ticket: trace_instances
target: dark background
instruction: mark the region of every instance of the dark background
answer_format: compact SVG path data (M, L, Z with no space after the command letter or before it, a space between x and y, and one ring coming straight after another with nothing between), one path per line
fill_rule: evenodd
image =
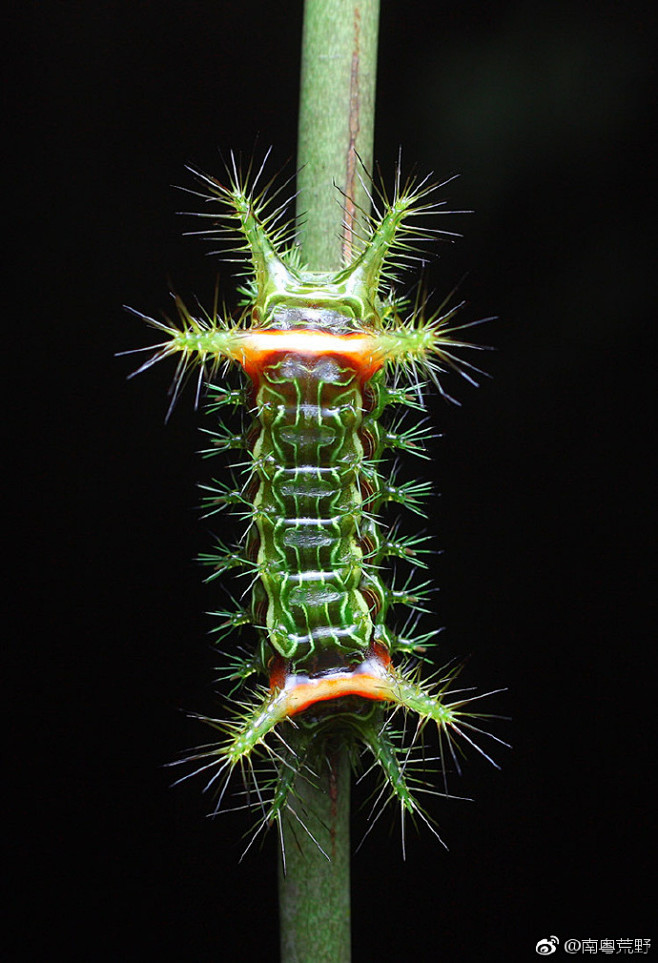
M476 333L498 349L484 358L491 377L477 390L452 383L464 407L434 406L433 421L444 434L429 472L443 495L429 510L440 547L436 625L447 625L438 657L470 655L464 678L482 689L509 687L490 707L512 718L497 730L514 748L494 750L501 773L473 754L450 788L475 802L436 801L432 811L450 848L447 853L426 833L410 835L402 863L397 822L384 817L353 862L354 960L533 959L540 938L656 938L648 908L657 904L650 843L655 814L650 788L655 665L647 618L654 587L648 576L654 362L649 350L655 256L647 208L655 186L651 111L655 38L650 4L500 3L443 5L383 0L375 151L389 183L400 144L405 170L463 175L446 190L451 207L476 211L442 224L466 235L428 268L439 298L463 277L467 318L500 317ZM149 333L120 307L124 302L154 315L167 306L168 284L209 304L218 270L223 293L231 294L230 268L211 258L174 212L190 205L171 184L191 185L185 163L221 173L219 150L261 151L273 144L272 172L295 154L301 3L142 2L45 2L22 4L12 63L16 130L9 143L18 167L5 186L18 207L8 232L19 257L15 305L6 317L6 370L22 375L5 424L19 488L8 504L16 532L8 729L17 759L10 760L15 908L24 960L54 948L73 960L278 959L274 838L238 864L249 819L239 813L204 819L210 805L194 782L170 791L171 771L160 767L205 735L178 709L212 711L214 656L207 643L208 610L223 603L191 560L208 546L208 523L198 522L196 484L209 470L196 453L200 421L189 392L164 426L171 365L126 382L135 361L112 355L148 343ZM354 839L361 839L367 815L355 804Z

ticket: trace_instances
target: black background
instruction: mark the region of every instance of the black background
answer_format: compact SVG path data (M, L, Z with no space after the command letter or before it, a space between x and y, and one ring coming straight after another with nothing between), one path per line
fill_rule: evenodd
M466 235L428 268L438 298L462 278L467 317L500 316L477 334L498 349L484 358L491 375L478 390L452 384L464 407L434 406L433 421L443 433L429 471L442 495L429 509L443 554L433 567L441 587L436 624L446 625L440 656L470 655L464 678L483 689L509 687L491 706L512 719L498 730L514 747L494 750L500 773L474 755L450 787L475 802L436 801L433 811L450 848L447 853L426 834L410 833L403 863L396 820L384 818L353 861L354 960L533 959L540 937L656 937L649 911L656 898L650 849L654 644L648 633L652 422L654 363L648 352L655 256L647 208L655 185L651 123L653 28L649 4L496 2L443 5L383 0L375 152L389 181L400 144L405 170L463 175L446 190L451 207L476 211L442 224ZM222 604L191 560L208 546L207 524L198 521L199 416L188 392L165 427L167 365L126 383L134 361L113 353L148 343L149 334L122 304L155 314L167 306L168 283L209 303L218 271L223 292L231 292L230 268L210 257L174 211L190 205L170 184L191 185L185 163L220 173L219 148L260 153L273 144L272 173L295 153L301 2L46 2L22 4L12 67L17 135L9 143L18 168L5 184L17 207L8 238L18 257L16 305L5 318L6 371L25 367L5 425L19 489L8 503L16 532L8 728L14 747L14 913L22 934L18 960L55 948L71 959L277 960L275 839L238 864L249 819L239 813L205 819L210 803L193 783L171 791L166 763L204 734L178 708L212 711L214 656L207 644L205 610ZM364 832L366 814L355 804L354 839Z

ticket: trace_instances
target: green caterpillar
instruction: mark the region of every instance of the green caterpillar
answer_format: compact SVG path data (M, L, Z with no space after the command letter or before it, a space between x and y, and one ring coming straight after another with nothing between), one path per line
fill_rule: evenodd
M474 347L462 341L454 319L460 305L429 316L421 300L411 308L387 289L415 239L432 233L411 225L441 204L433 201L438 185L397 181L392 199L379 192L380 213L367 220L367 235L349 263L335 273L309 272L301 263L288 226L277 227L283 211L256 190L259 174L250 185L233 163L226 184L201 174L213 235L233 230L248 272L239 318L220 317L217 310L195 318L178 297L176 322L140 316L166 336L140 370L172 355L179 358L172 402L194 366L209 395L211 413L240 407L247 412L246 425L236 433L225 427L212 432L212 451L245 450L234 484L211 483L204 503L209 515L232 505L248 524L243 545L219 548L202 558L215 579L234 569L244 571L252 583L249 603L232 611L216 613L220 639L251 623L259 640L253 654L233 657L228 675L241 687L239 707L230 721L205 719L222 734L218 743L201 748L186 760L196 763L193 773L207 772L219 808L232 771L238 766L250 786L261 829L282 820L298 773L320 759L327 740L337 738L368 751L384 777L384 794L436 831L418 799L420 781L414 773L414 746L429 721L438 726L442 766L450 756L457 768L457 737L490 758L475 740L481 733L500 741L477 725L471 697L452 689L454 667L422 682L420 668L435 633L420 634L414 626L431 590L429 581L413 585L413 570L426 568L427 538L387 527L380 514L389 502L400 503L418 516L431 486L426 481L396 484L385 456L389 449L424 456L425 426L403 428L391 409L423 410L423 391L430 380L445 394L440 377L451 368L473 383L478 369L456 356L455 350ZM386 582L387 559L410 564L412 575L400 586ZM396 605L412 608L404 629L391 628L389 610ZM241 387L228 388L221 377L228 366L241 371ZM410 740L396 723L409 712L418 719ZM292 725L296 731L294 750L285 734ZM267 775L259 773L262 760L270 764Z

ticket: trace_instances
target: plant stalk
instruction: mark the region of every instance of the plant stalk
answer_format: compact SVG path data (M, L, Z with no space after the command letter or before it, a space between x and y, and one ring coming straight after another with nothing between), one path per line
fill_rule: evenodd
M360 211L368 214L371 200L358 175L372 169L379 0L305 0L299 121L297 201L298 235L302 258L312 271L335 271L351 259ZM280 859L279 892L282 963L347 963L351 960L349 799L351 767L347 746L328 747L325 758L310 761L317 778L299 773L289 804L300 820L286 813L281 834L286 866Z
M328 271L339 269L351 256L353 230L359 207L368 213L370 199L359 178L361 158L364 169L372 173L376 68L379 0L305 0L302 57L298 143L297 214L300 221L298 237L303 257L311 270Z

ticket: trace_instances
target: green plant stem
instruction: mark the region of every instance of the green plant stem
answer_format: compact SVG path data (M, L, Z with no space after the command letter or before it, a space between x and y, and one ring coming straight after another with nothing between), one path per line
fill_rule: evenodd
M352 258L353 230L358 228L358 211L369 212L370 199L359 178L359 158L368 172L372 170L375 89L379 0L305 0L298 153L298 238L303 259L313 271L333 271ZM298 774L290 804L300 820L289 814L283 821L282 837L286 866L280 863L279 884L282 963L350 963L350 846L349 825L350 761L346 746L327 747L326 757L310 761L318 778Z
M297 212L303 219L297 234L303 256L311 270L326 271L339 269L350 256L350 230L343 227L344 218L350 225L355 219L354 203L369 212L370 200L359 179L359 156L368 172L372 172L377 41L379 0L305 0L298 147L298 189ZM345 199L336 188L349 198L343 212Z
M290 805L298 814L312 838L296 819L289 817L283 821L283 840L286 861L285 876L280 862L279 881L281 948L282 963L349 963L351 938L350 921L350 849L349 814L351 769L348 751L343 747L338 747L325 758L311 761L317 778L297 776Z

